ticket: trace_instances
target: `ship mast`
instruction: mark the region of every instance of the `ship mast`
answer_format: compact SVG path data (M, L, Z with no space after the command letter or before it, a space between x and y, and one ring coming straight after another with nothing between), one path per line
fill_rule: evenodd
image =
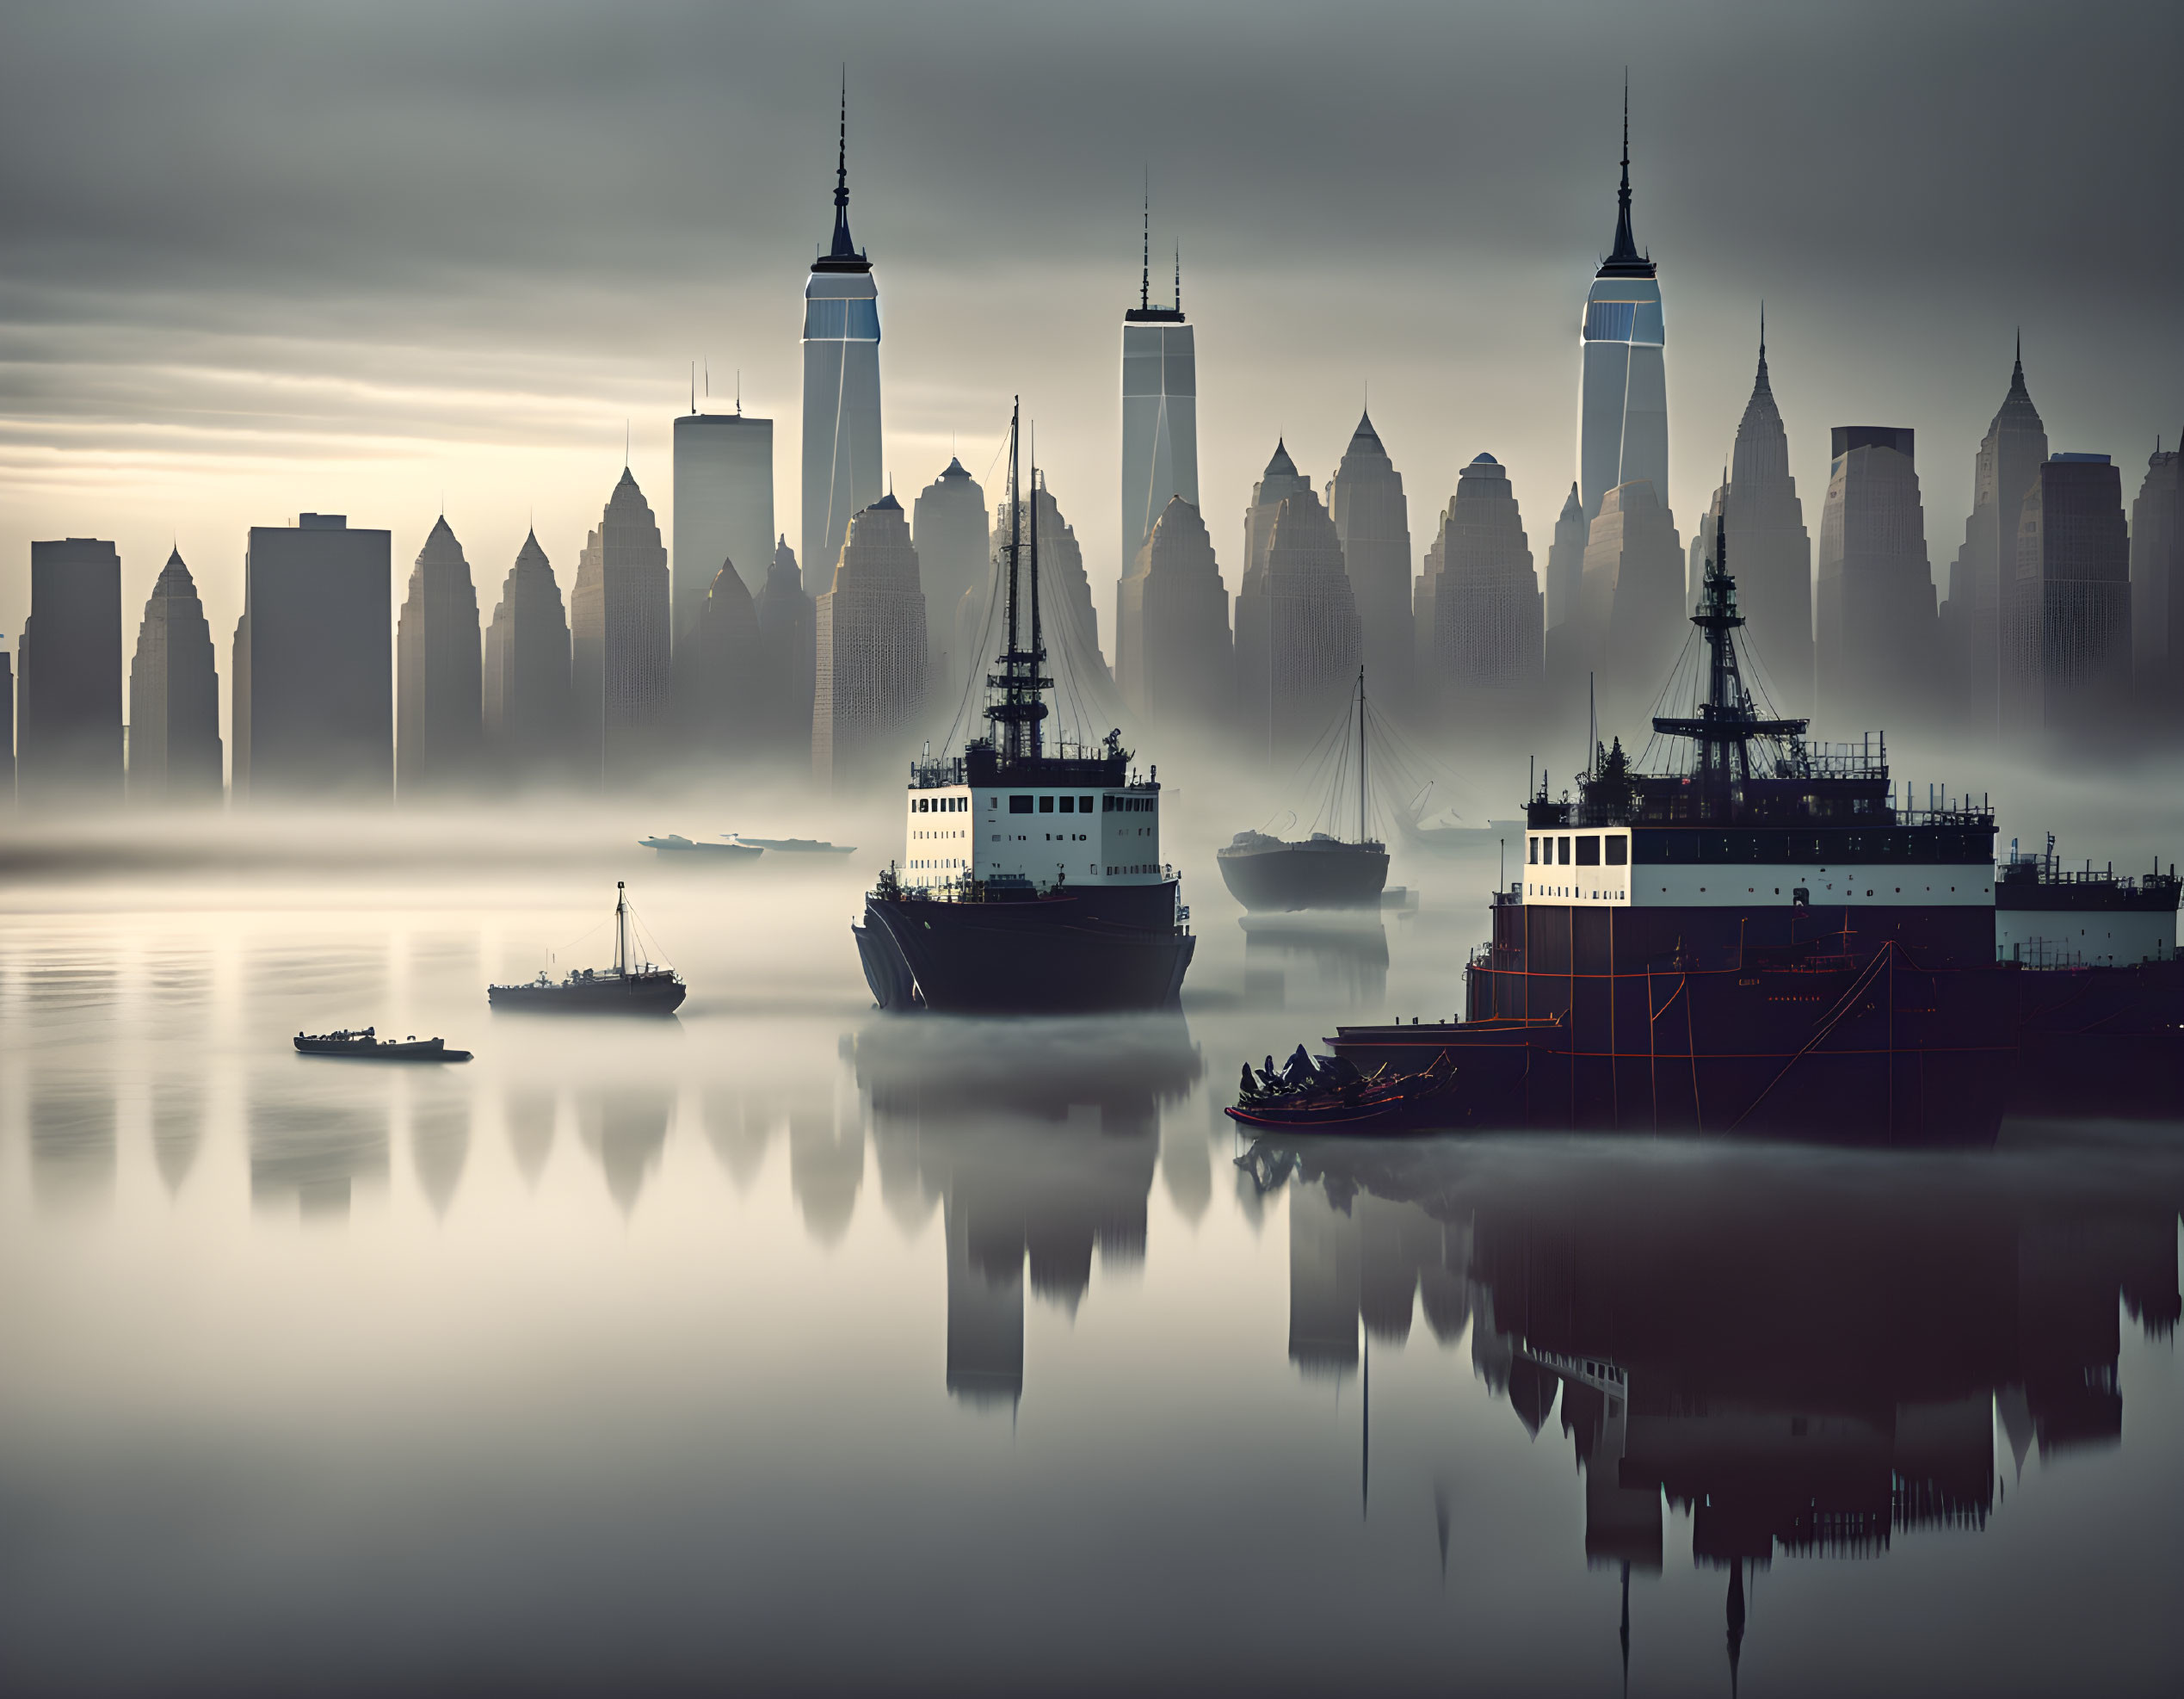
M1725 516L1714 520L1714 547L1707 565L1700 606L1691 621L1704 634L1708 652L1708 687L1694 718L1656 717L1652 723L1657 734L1692 738L1698 746L1697 781L1701 819L1726 819L1732 814L1736 790L1754 776L1749 744L1755 738L1801 739L1809 724L1804 719L1760 718L1743 683L1732 632L1745 623L1735 600L1735 580L1727 570Z
M618 896L616 911L614 971L618 978L626 974L626 907L625 881L617 881Z
M1046 658L1041 639L1038 600L1036 510L1032 524L1031 642L1027 650L1021 643L1019 567L1023 528L1018 443L1021 417L1020 403L1012 411L1009 451L1009 541L1004 548L1008 565L1006 591L1006 650L997 659L1002 670L987 677L988 690L1000 693L997 700L990 700L984 712L998 731L996 739L1003 764L1038 758L1041 751L1040 724L1049 711L1043 695L1053 683L1041 670Z
M1367 842L1367 791L1366 724L1365 667L1361 664L1360 669L1357 695L1359 723L1358 745L1359 763L1359 843Z

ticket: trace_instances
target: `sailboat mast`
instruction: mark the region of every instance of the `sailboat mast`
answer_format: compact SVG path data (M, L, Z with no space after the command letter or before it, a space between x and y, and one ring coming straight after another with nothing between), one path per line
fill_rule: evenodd
M1018 454L1020 400L1013 407L1009 444L1010 534L1007 551L1009 571L1006 591L1006 650L1012 658L1018 646L1018 552L1021 546L1021 495Z
M1360 664L1358 684L1358 710L1359 805L1360 809L1359 843L1362 845L1367 839L1367 759L1365 668Z
M615 949L614 970L618 977L626 973L626 910L625 881L617 881L618 896L616 911Z
M1030 575L1031 654L1035 675L1044 658L1040 602L1039 540L1039 476L1036 460L1034 427L1031 465L1033 504L1030 533ZM1036 718L1029 723L1030 753L1035 759L1043 753L1042 727Z

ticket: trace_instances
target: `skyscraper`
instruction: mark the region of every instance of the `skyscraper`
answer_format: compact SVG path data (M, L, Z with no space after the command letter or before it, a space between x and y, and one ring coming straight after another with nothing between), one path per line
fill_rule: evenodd
M16 801L15 689L13 653L0 649L0 808L12 807Z
M2184 708L2184 455L2159 449L2158 441L2131 514L2131 558L2134 681L2141 699L2155 711L2159 724L2167 730Z
M1180 496L1171 497L1117 590L1117 683L1129 709L1146 720L1202 734L1225 728L1234 701L1233 657L1229 623L1229 602L1209 534L1197 507Z
M1683 596L1685 565L1669 510L1662 504L1651 480L1640 479L1607 491L1589 529L1576 608L1570 622L1569 674L1557 684L1575 695L1592 675L1602 726L1643 721L1690 632Z
M443 516L439 516L416 559L398 624L397 782L398 793L405 800L435 791L460 793L474 785L479 775L482 734L478 606L470 569L461 547Z
M384 529L350 529L343 515L303 513L293 528L250 528L244 570L244 609L237 627L231 668L231 793L238 800L340 796L360 800L386 801L393 788L393 688L390 621L391 537Z
M1774 706L1783 714L1808 715L1813 692L1811 546L1789 463L1786 435L1768 378L1763 322L1755 382L1736 436L1725 510L1738 602L1746 620L1745 635L1769 683L1781 695Z
M891 494L854 516L836 565L831 588L817 602L817 670L811 752L814 776L824 788L845 788L877 777L893 760L908 755L915 722L924 704L927 638L919 565L904 514Z
M1463 471L1426 560L1430 624L1420 628L1416 701L1429 717L1462 726L1484 714L1506 724L1535 708L1542 677L1544 603L1519 508L1505 471L1490 454L1480 454Z
M1823 508L1816 596L1816 700L1831 734L1844 736L1866 730L1897 729L1932 718L1940 687L1934 676L1938 656L1938 629L1911 429L1837 426L1832 432L1831 475Z
M816 669L816 614L812 599L805 592L796 558L783 534L776 543L764 585L756 599L764 678L761 716L760 744L770 759L793 761L799 769L808 770L811 757Z
M1706 513L1686 547L1685 606L1694 609L1701 597L1703 582L1710 547L1718 522L1724 516L1730 490L1725 479L1714 491Z
M1264 744L1267 707L1264 695L1271 674L1271 629L1267 621L1271 606L1265 591L1265 572L1274 521L1283 500L1311 491L1311 479L1299 473L1286 449L1286 441L1280 440L1260 480L1255 484L1244 519L1243 562L1234 609L1233 644L1240 726L1252 729L1261 745Z
M573 738L571 641L563 600L548 559L532 533L527 537L504 581L486 636L481 704L484 737L490 765L502 780L519 784L567 776L571 770Z
M1650 480L1663 509L1670 504L1662 300L1656 264L1638 250L1632 231L1626 89L1619 214L1613 250L1600 268L1589 294L1583 327L1583 364L1579 483L1586 517L1596 517L1608 491L1637 479Z
M815 263L806 286L804 350L802 552L807 592L816 596L828 589L851 516L879 499L883 491L879 349L880 337L876 286L870 260L852 241L847 215L845 83L835 197L836 216L830 246Z
M2062 453L2043 463L2021 510L2015 569L2002 611L2004 728L2015 732L2058 734L2087 747L2120 731L2130 697L2132 636L2130 545L2122 504L2119 471L2104 454Z
M767 681L762 635L756 603L732 561L724 561L690 630L679 640L676 652L678 680L684 677L683 657L691 657L690 687L683 695L685 755L702 765L716 768L745 764L756 755L762 744Z
M983 670L986 658L968 654L955 639L956 610L968 591L984 595L990 581L991 547L984 491L953 456L941 475L918 495L913 504L912 531L929 615L929 687L938 699L959 700L970 680Z
M1415 639L1411 602L1413 557L1404 485L1367 415L1363 413L1328 488L1326 499L1352 584L1360 625L1363 661L1384 700L1401 701L1409 697Z
M674 426L671 572L674 639L678 645L698 616L724 560L734 560L742 573L756 573L770 557L774 536L773 421L743 416L739 408L734 414L688 413L676 419Z
M1963 702L1971 727L1992 735L1999 730L2002 714L2002 609L2017 571L2017 535L2021 510L2048 454L2045 426L2026 386L2020 346L2008 391L1975 457L1975 504L1965 526L1965 540L1949 571L1947 599L1940 615L1940 635L1952 689Z
M1589 524L1575 480L1556 519L1549 554L1545 592L1546 625L1549 632L1564 623L1574 613L1582 579Z
M579 778L587 784L614 784L647 771L658 758L670 706L670 592L666 554L652 511L626 466L582 553L571 598L572 686L576 720L574 743Z
M24 803L118 801L123 792L120 560L114 543L103 540L73 538L32 543L32 602L17 647L18 796Z
M1248 655L1238 643L1238 685L1243 726L1249 747L1279 757L1298 753L1321 733L1354 688L1362 652L1354 596L1333 522L1308 485L1280 503L1268 533L1264 568L1238 597L1238 634L1247 624L1264 639Z
M1198 504L1194 334L1180 307L1180 259L1177 263L1173 306L1154 309L1150 303L1150 232L1148 203L1139 306L1126 311L1122 333L1122 389L1123 418L1120 541L1126 576L1170 499L1178 497L1195 509Z
M145 605L130 670L127 790L133 803L218 802L224 795L225 779L213 641L194 580L177 549L171 551Z

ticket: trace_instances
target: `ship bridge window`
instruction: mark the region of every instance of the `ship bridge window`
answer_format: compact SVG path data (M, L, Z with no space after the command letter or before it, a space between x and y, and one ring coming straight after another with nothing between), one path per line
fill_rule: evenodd
M1528 865L1537 865L1540 862L1539 850L1540 839L1535 836L1528 838Z
M1606 840L1606 860L1608 866L1624 866L1628 862L1629 839L1620 836L1610 836Z
M1019 794L1009 796L1009 812L1013 814L1033 812L1033 797L1027 794Z
M1566 836L1557 838L1558 864L1570 865L1571 859L1571 838Z
M1064 795L1059 799L1059 812L1065 813L1071 813L1075 812L1075 797Z
M1055 799L1050 795L1040 795L1038 800L1038 812L1041 813L1051 813L1054 812Z
M1093 811L1093 798L1088 794L1078 797L1078 812L1089 813Z
M1583 835L1576 839L1576 864L1582 866L1597 866L1601 864L1600 837L1595 835Z

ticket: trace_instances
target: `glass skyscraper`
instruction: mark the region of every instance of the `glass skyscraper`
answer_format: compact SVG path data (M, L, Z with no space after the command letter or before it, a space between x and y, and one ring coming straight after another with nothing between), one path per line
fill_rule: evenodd
M1632 230L1626 96L1619 217L1613 247L1589 293L1583 327L1583 365L1579 481L1584 515L1589 521L1598 515L1604 494L1621 484L1650 479L1663 508L1669 505L1663 311L1656 264L1637 250Z
M883 493L877 291L870 260L852 241L847 219L845 92L835 196L836 220L830 250L814 263L805 294L801 559L805 591L815 596L828 591L851 516L876 502Z
M1180 308L1180 263L1177 268L1174 305L1167 309L1150 306L1149 250L1142 279L1140 307L1126 311L1122 342L1123 436L1121 553L1126 575L1172 497L1198 506L1194 333Z

